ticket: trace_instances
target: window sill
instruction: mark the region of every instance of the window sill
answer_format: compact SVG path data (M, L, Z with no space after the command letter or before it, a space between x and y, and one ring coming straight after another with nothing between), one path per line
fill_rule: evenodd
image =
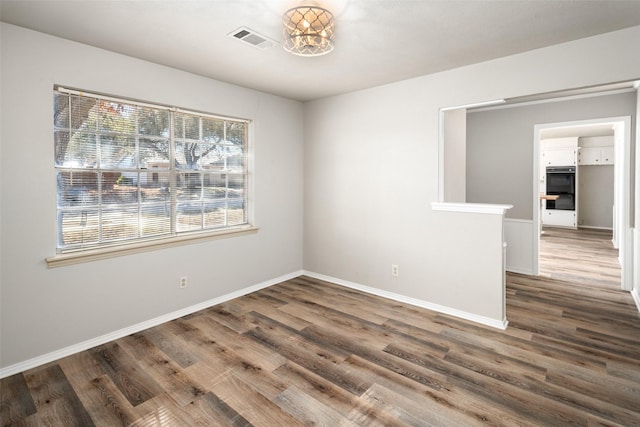
M246 227L181 236L165 239L154 240L124 245L84 250L59 254L46 259L47 267L52 268L106 259L156 250L221 239L235 237L257 233L259 228L252 226L244 226Z

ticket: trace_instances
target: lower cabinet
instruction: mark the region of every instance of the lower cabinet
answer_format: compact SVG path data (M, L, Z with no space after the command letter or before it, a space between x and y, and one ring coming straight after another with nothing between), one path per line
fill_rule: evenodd
M542 224L548 226L568 227L573 228L577 228L576 212L572 210L547 210L545 209L543 213Z

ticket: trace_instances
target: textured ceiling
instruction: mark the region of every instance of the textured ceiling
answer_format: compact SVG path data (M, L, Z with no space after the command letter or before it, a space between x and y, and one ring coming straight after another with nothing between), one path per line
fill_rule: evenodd
M261 50L226 36L243 25L281 43L281 16L288 8L304 3L289 0L131 1L64 1L0 0L0 13L2 21L235 84L302 101L324 97L432 73L628 27L640 25L640 1L534 0L490 1L474 0L330 0L314 2L332 10L336 16L335 50L328 55L311 58L297 57L285 52L280 44L270 49Z

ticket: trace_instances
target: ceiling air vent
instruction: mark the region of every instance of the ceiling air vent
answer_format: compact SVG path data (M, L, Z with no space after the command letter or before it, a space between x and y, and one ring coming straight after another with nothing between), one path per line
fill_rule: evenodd
M260 34L246 27L242 27L228 34L230 37L235 38L244 42L250 45L261 49L265 49L270 48L276 45L278 43L276 41Z

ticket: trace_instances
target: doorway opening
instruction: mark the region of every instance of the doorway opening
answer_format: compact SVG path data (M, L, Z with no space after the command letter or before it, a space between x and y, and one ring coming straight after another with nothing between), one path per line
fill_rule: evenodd
M503 264L507 272L532 276L539 276L540 230L540 192L539 129L575 124L559 121L611 116L624 122L623 132L624 142L616 145L622 153L623 162L613 162L623 166L622 175L625 186L616 187L615 193L622 193L621 200L627 205L611 216L617 231L607 238L615 242L619 255L616 261L623 266L620 288L631 292L640 310L640 299L633 271L640 271L640 250L634 255L634 247L640 248L640 234L632 230L637 202L633 198L640 193L640 176L633 177L632 166L635 162L630 141L632 129L631 117L638 115L640 81L626 81L609 84L515 97L486 102L442 108L440 114L438 200L442 202L505 204L514 205L503 219L503 236L506 250Z
M607 247L602 245L609 229L612 249L618 251L617 259L620 266L620 287L630 291L633 287L633 245L631 181L631 119L629 116L534 125L534 192L536 200L534 212L534 274L553 275L559 278L575 279L580 276L573 267L593 258L593 250L600 248L605 256ZM556 180L555 169L563 168L575 170L574 206L560 211L552 209L555 195L552 183ZM616 274L615 266L609 266L600 272L614 279ZM541 236L545 241L544 268L541 268ZM559 245L563 241L569 250L561 251ZM579 230L592 230L581 234L591 239L580 238ZM584 243L585 252L580 252L578 245ZM567 268L563 271L562 260ZM598 241L601 245L590 245ZM553 256L559 261L553 263Z

